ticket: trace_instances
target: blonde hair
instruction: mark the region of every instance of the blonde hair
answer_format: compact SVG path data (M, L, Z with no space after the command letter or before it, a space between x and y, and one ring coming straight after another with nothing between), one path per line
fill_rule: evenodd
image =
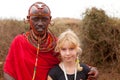
M58 38L57 44L55 48L56 53L57 52L60 52L60 50L63 46L66 41L69 42L70 46L71 47L76 48L78 52L76 53L78 53L77 56L76 62L77 66L77 70L81 71L81 70L84 68L80 66L79 63L80 62L78 58L81 53L82 53L82 49L80 47L80 42L78 36L70 29L66 30L65 32L61 33L59 37ZM57 58L61 59L60 56Z
M63 46L66 41L69 42L70 46L76 48L78 51L79 52L81 53L82 51L80 47L80 42L78 37L71 29L67 29L65 32L61 33L59 37L58 38L57 44L55 48L56 53L57 52L60 52L60 50Z

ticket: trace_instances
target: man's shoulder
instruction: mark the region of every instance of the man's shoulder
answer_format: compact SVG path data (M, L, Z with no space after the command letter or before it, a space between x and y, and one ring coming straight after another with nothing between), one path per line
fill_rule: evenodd
M80 66L84 68L83 69L82 71L86 73L88 73L90 70L90 68L88 67L89 66L83 63L81 63Z
M17 35L16 35L14 39L20 39L24 38L24 35L23 34L19 34Z
M19 42L20 40L20 42L24 40L25 38L26 37L22 34L19 34L15 36L12 42Z

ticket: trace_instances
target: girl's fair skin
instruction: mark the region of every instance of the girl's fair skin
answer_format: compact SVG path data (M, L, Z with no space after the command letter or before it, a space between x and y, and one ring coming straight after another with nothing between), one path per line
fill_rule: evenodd
M69 42L66 41L63 45L63 46L60 50L61 57L63 62L68 63L74 62L76 60L77 54L76 56L77 53L75 47L71 46L70 46Z
M62 60L60 64L61 67L62 62L66 68L67 75L68 74L74 74L74 70L76 66L77 52L76 46L75 48L73 45L69 45L71 44L67 41L65 41L64 44L63 43L61 50L60 48L60 53Z

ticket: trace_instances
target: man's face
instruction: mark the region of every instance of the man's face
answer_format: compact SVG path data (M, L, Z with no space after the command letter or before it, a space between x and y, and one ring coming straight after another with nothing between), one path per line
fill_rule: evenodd
M51 20L50 16L45 16L37 15L35 16L30 16L30 24L33 31L37 36L43 36L47 31L48 26L50 22L50 18Z
M44 4L42 3L38 3L34 4L30 9L29 12L29 16L30 24L31 28L36 35L41 37L45 35L43 34L46 34L48 26L50 23L51 17L49 8Z

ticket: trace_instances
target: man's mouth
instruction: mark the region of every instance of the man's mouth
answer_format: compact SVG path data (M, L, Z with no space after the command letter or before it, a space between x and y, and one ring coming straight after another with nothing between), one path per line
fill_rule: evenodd
M39 32L45 31L41 28L37 29L38 33Z
M44 30L44 26L36 26L36 30L39 32L43 32Z

